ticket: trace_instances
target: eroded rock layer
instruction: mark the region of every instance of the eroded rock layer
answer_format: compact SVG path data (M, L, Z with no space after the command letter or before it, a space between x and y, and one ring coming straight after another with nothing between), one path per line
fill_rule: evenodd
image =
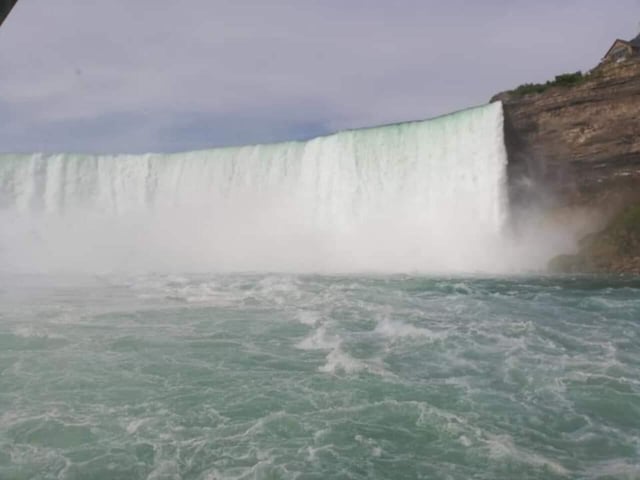
M593 70L580 84L568 87L559 86L550 88L543 92L523 95L508 91L497 95L492 100L500 100L504 103L506 143L509 155L512 199L517 203L531 195L551 195L563 206L595 206L601 208L614 208L640 193L640 57L620 63L603 65Z

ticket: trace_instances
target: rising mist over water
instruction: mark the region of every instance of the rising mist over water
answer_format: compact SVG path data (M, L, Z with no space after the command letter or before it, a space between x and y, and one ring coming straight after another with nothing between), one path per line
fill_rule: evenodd
M521 254L509 237L506 166L501 103L495 103L434 119L344 132L308 141L226 148L167 155L4 155L0 157L1 214L0 261L8 271L118 272L123 271L348 271L499 272L536 268L537 260Z

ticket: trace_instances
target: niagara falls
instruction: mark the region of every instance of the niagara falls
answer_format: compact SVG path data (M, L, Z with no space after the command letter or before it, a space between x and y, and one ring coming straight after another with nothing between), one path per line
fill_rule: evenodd
M640 34L629 19L638 13L637 1L624 0L614 9L592 0L576 5L416 1L256 1L127 2L10 0L0 6L0 324L0 480L275 480L366 479L491 480L640 479L640 73Z
M362 271L402 272L503 271L510 266L500 261L499 245L507 231L506 154L503 140L502 105L497 103L431 120L342 132L308 141L218 149L167 155L126 155L104 156L62 155L0 155L1 212L14 228L3 230L2 263L21 271L104 272L153 271L159 267L176 271Z

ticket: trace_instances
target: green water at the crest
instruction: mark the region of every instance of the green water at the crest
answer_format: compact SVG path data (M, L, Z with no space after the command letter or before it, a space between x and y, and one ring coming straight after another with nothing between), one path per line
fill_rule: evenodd
M640 478L640 282L620 279L566 278L458 278L259 275L120 277L116 278L2 277L0 295L0 479L335 479L635 479Z

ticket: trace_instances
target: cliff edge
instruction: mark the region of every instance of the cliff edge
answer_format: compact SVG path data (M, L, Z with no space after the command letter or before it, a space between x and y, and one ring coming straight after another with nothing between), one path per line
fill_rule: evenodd
M570 221L586 211L591 219L595 219L583 234L604 230L622 210L640 201L640 55L622 61L604 63L585 75L575 74L575 81L526 86L494 96L491 101L502 101L505 115L505 139L509 160L510 196L512 204L516 206L534 203L545 206L551 216L562 222ZM617 257L615 271L625 272L624 262ZM640 252L630 252L635 257L640 256Z

